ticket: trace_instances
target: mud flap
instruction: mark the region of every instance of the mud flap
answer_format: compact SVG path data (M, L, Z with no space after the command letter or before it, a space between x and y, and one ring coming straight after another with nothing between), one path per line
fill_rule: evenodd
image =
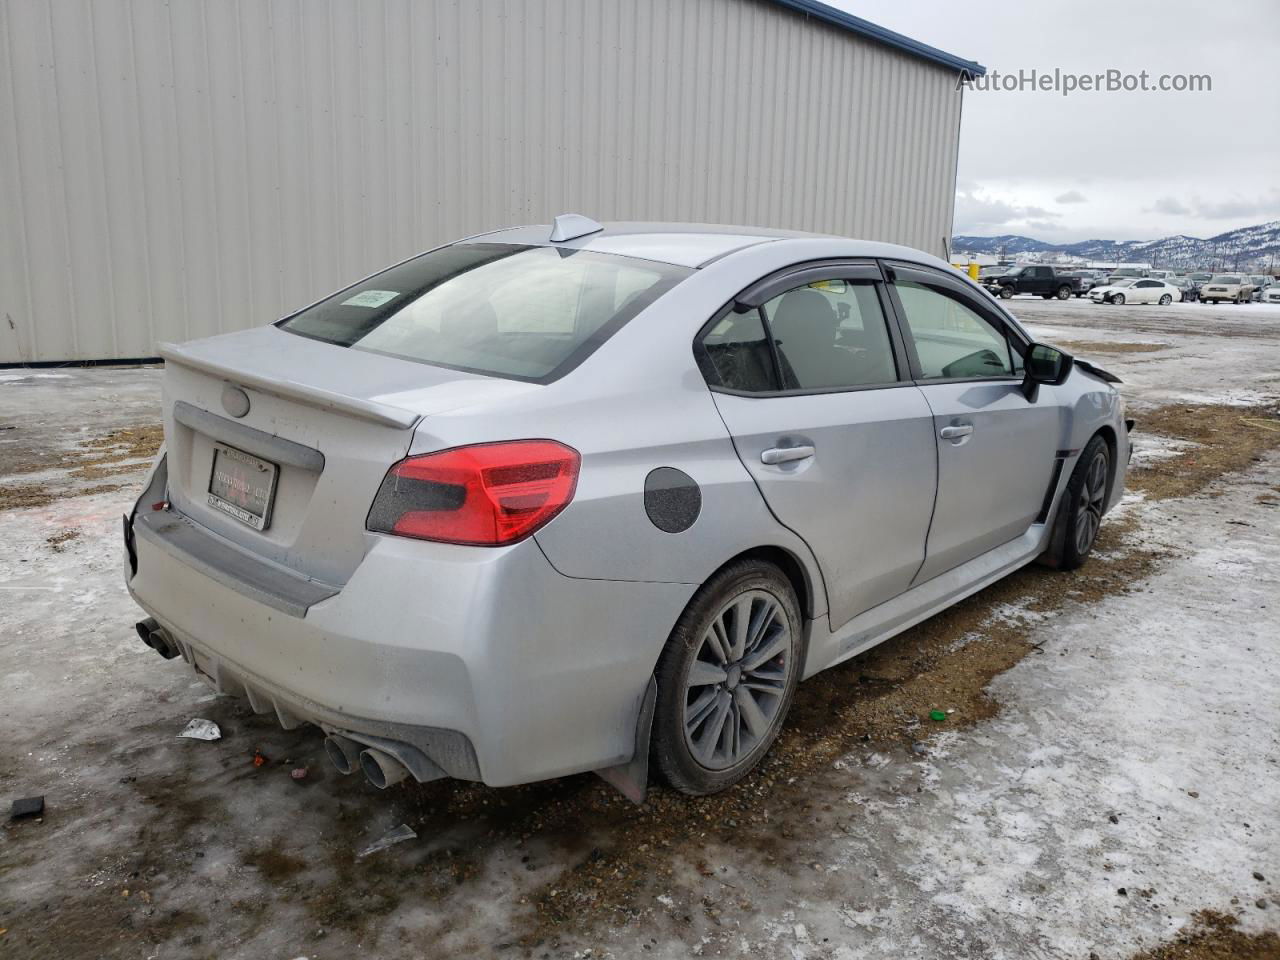
M643 804L647 794L650 739L657 692L656 678L650 677L640 708L635 731L635 745L632 759L627 763L600 769L594 772L637 805Z

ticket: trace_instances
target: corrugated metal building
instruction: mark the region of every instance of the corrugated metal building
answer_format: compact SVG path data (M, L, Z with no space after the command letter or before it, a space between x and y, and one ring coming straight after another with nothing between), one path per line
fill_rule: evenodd
M983 68L809 0L368 0L359 4L310 0L0 0L0 363L154 356L156 345L265 323L373 270L448 239L573 211L604 219L709 221L823 231L901 242L942 254L951 230L961 104L958 74Z

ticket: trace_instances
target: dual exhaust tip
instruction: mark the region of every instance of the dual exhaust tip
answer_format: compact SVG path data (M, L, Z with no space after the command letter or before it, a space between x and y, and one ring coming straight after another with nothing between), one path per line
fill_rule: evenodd
M180 649L174 640L154 618L148 618L136 623L135 628L138 635L145 644L166 659L172 659L180 655Z
M410 772L401 762L384 751L367 747L343 736L331 735L325 738L324 749L330 761L341 774L348 775L359 769L370 783L379 789L384 789L407 778Z

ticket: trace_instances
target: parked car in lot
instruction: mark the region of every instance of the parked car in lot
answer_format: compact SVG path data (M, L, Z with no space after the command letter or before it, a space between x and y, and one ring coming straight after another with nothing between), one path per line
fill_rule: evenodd
M1121 278L1107 285L1093 289L1089 293L1090 298L1095 302L1121 305L1127 303L1155 303L1166 305L1181 300L1182 294L1179 288L1166 281L1148 278Z
M1263 290L1261 296L1261 302L1268 303L1280 303L1280 284L1272 284Z
M1092 273L1087 271L1074 271L1069 275L1080 279L1080 284L1073 292L1076 297L1083 297L1094 287L1102 284L1103 280Z
M1036 265L1023 267L993 277L987 284L988 288L994 295L1004 299L1010 299L1016 294L1035 294L1047 299L1054 298L1065 300L1082 290L1083 281L1078 274L1049 266Z
M510 228L450 244L410 259L266 327L163 347L165 445L124 525L127 587L148 615L137 627L147 645L289 727L311 721L326 732L326 751L341 772L359 769L376 785L449 776L503 786L592 770L641 799L651 755L665 780L690 795L719 791L746 775L775 741L799 681L862 652L1037 558L1065 570L1081 566L1124 486L1131 425L1111 375L1034 339L1000 305L938 258L902 246L753 229L598 223L569 214L548 227Z
M1265 290L1273 284L1273 280L1270 276L1264 275L1250 275L1246 278L1252 286L1252 299L1256 301L1260 301Z
M1236 274L1213 275L1201 288L1200 299L1205 302L1216 303L1224 301L1236 303L1247 303L1252 299L1253 287L1248 277Z
M1122 279L1136 279L1145 277L1148 272L1140 268L1119 268L1108 275L1107 280L1109 284Z
M1193 302L1198 299L1199 291L1199 286L1192 280L1188 277L1174 277L1166 281L1180 290L1182 300L1185 302Z

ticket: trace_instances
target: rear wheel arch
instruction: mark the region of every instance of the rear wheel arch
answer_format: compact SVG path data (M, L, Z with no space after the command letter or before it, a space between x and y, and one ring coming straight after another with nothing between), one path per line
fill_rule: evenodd
M792 552L782 547L774 545L756 547L743 551L727 560L707 577L704 583L710 581L724 569L745 560L759 560L778 567L790 583L796 595L803 616L810 619L815 616L815 599L825 589L821 583L815 583L813 576L804 563Z

